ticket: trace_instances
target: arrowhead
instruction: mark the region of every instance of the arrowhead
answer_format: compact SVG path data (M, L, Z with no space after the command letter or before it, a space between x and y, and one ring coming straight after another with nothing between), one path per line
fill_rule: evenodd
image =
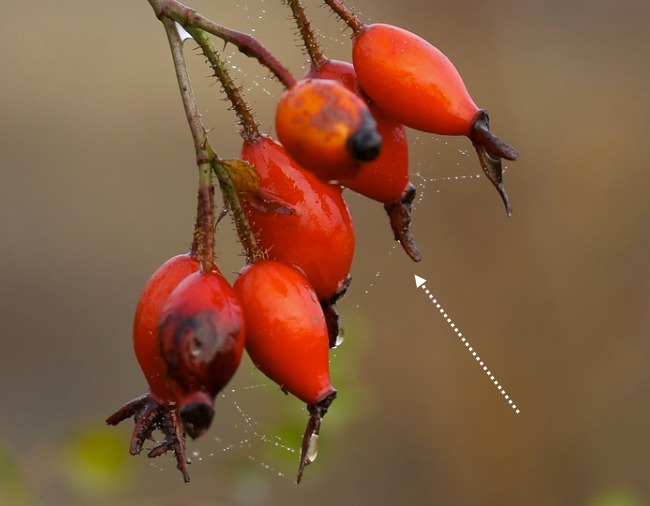
M426 282L426 280L416 275L415 276L414 275L416 287L418 288Z

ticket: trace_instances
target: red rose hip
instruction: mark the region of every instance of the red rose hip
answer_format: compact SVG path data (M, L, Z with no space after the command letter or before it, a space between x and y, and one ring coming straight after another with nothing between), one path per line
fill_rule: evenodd
M308 453L311 439L319 433L321 419L336 396L336 391L331 384L329 370L329 342L327 326L323 312L317 297L306 278L292 267L276 261L264 260L243 269L234 285L242 305L247 323L246 338L246 349L256 367L286 391L294 395L307 404L310 416L303 440L298 477L300 482L305 465L309 464Z

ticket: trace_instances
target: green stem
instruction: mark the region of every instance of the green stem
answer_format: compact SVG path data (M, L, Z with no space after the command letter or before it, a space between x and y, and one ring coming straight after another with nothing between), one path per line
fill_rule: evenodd
M353 30L353 37L357 35L365 29L366 25L360 21L356 15L351 11L339 0L324 0L327 5Z
M288 3L298 27L307 53L312 63L316 68L320 68L326 63L327 59L324 55L320 46L317 41L309 20L306 15L304 8L300 0L288 0Z
M158 18L168 17L177 22L190 33L192 28L197 28L216 36L234 45L245 55L257 59L259 63L268 68L283 85L288 88L293 86L296 81L291 72L256 39L250 35L239 32L217 24L201 15L196 11L175 0L148 0Z

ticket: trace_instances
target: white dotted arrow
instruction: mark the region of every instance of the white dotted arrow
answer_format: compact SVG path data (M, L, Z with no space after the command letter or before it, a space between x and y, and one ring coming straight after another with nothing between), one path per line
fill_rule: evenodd
M504 389L495 378L492 373L478 355L477 353L462 334L443 308L426 287L426 280L416 275L415 276L415 283L417 288L422 288L432 302L439 311L443 317L461 340L472 355L485 372L490 379L513 409L517 415L520 411L509 396L506 393Z

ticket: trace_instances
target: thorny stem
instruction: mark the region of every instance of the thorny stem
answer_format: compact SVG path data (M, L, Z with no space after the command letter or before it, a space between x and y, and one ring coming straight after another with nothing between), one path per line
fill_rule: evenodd
M163 22L169 42L177 78L188 123L193 137L197 158L197 163L209 162L216 156L209 146L206 132L200 120L200 115L189 77L182 48L182 42L173 21L166 17L161 20Z
M240 202L236 189L218 161L218 157L210 145L206 131L202 124L196 100L191 86L182 48L182 43L173 20L164 16L161 19L165 27L169 40L182 98L197 154L197 164L199 168L199 186L196 222L191 252L199 258L203 270L209 270L213 267L214 251L214 188L212 182L212 170L216 173L226 206L233 214L240 241L245 250L249 261L263 258ZM200 45L236 109L245 133L253 137L259 135L256 123L237 88L229 77L225 64L220 60L209 39L202 30L190 28L190 33ZM234 104L242 104L239 108Z
M208 271L212 269L214 257L214 206L211 163L217 156L210 146L205 129L202 124L197 104L191 84L182 48L182 43L174 22L171 18L163 17L161 20L165 28L171 51L177 78L186 115L195 146L197 164L199 169L199 183L197 213L193 240L191 251L198 256L203 271Z
M366 25L360 21L356 15L351 11L339 0L324 0L327 5L353 30L353 36L355 36L365 29Z
M165 17L173 19L190 33L192 28L197 28L216 36L228 43L233 43L244 55L257 59L259 63L268 68L283 85L288 88L292 87L296 81L291 72L256 39L249 35L217 24L201 15L193 9L182 4L175 0L148 0L159 20Z
M242 129L242 136L247 139L254 139L260 136L258 125L250 109L245 102L240 90L235 84L230 75L226 65L215 49L210 39L203 30L189 27L188 32L200 46L203 53L218 79L221 83L225 93L239 119Z
M254 233L251 228L245 213L241 205L237 189L229 177L227 172L221 163L216 159L212 166L217 177L226 207L232 211L239 239L246 253L247 263L253 263L265 258L263 251L257 243Z
M199 165L199 181L197 215L197 222L195 228L195 236L200 236L197 240L201 246L198 257L201 263L201 267L202 271L206 272L213 269L215 241L214 226L215 220L214 187L212 183L212 171L210 163L203 163Z
M188 32L200 46L203 53L220 82L238 117L242 128L241 136L247 140L254 140L260 136L258 125L250 109L247 105L239 89L232 79L225 63L220 57L209 38L203 30L189 27ZM248 263L263 259L263 254L256 241L252 230L241 205L236 187L230 179L227 172L216 157L211 166L217 177L226 207L232 211L239 239L246 253Z
M315 35L308 18L307 17L303 6L300 0L288 0L289 7L291 8L293 16L296 22L303 40L304 46L312 63L315 67L319 68L326 63L326 59L316 39Z

